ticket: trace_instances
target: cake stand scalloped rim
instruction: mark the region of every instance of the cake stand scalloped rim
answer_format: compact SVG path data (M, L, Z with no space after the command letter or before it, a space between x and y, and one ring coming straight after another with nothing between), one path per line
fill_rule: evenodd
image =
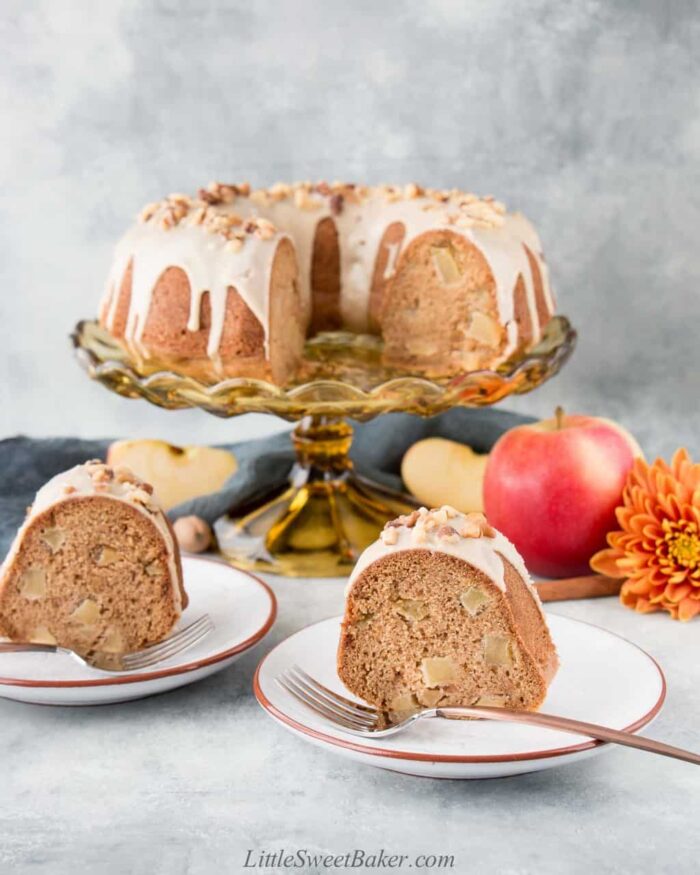
M471 371L438 381L418 375L398 374L369 387L359 386L345 379L323 377L288 387L281 387L263 380L235 376L210 385L190 376L166 369L143 374L116 342L109 344L104 333L101 342L107 352L112 351L114 355L101 355L92 335L99 330L91 320L80 321L71 336L78 360L89 376L123 396L143 398L159 406L175 409L198 407L219 416L231 416L249 412L267 412L292 420L311 414L365 418L388 412L408 412L431 415L456 406L486 406L499 401L511 394L521 394L532 390L556 374L571 355L578 335L565 316L555 316L550 323L549 335L536 347L506 361L496 370Z

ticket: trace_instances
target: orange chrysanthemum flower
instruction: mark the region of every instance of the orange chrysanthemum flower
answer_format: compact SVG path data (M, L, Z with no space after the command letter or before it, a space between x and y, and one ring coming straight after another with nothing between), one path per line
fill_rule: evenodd
M621 603L642 613L666 610L675 619L687 621L700 612L700 464L693 463L683 447L676 452L670 466L658 458L651 466L639 457L635 462L624 487L622 505L616 509L616 517L621 530L609 533L607 537L610 548L598 552L591 560L591 567L598 572L614 578L627 577L621 588Z

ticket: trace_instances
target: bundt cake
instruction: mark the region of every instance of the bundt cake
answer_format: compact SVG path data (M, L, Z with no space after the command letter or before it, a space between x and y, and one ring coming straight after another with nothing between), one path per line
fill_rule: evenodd
M388 523L378 541L365 550L352 573L348 586L338 654L338 674L350 691L382 711L389 721L397 722L421 708L466 705L490 705L533 710L540 706L559 663L538 598L522 560L511 543L488 524L483 514L462 514L446 506L430 512L424 508Z
M0 634L15 641L57 644L80 652L126 653L140 649L166 637L187 604L178 549L168 520L154 500L151 487L124 468L114 469L94 460L55 476L39 490L0 570Z
M436 377L494 366L519 349L538 341L555 308L539 240L529 221L493 199L460 192L423 189L416 185L371 187L342 184L278 184L267 189L215 183L192 197L176 194L144 208L138 222L119 243L100 310L100 323L141 359L148 359L209 381L232 375L269 379L283 385L297 373L306 336L337 329L382 335L385 364Z

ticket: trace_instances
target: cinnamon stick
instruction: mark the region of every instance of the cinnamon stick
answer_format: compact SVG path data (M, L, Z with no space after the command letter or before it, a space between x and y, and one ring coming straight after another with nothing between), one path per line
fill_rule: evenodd
M555 580L539 581L535 584L542 602L558 601L618 595L623 581L619 579L615 579L600 575L586 575L584 576Z

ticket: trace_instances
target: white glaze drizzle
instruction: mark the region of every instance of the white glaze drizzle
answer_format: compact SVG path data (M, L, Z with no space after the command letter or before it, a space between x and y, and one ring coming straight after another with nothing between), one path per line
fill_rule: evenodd
M154 502L152 497L143 491L140 484L126 481L119 482L115 479L101 483L99 490L91 475L88 465L78 465L64 472L57 474L39 489L23 523L16 534L8 554L0 567L0 575L10 566L20 549L24 534L37 517L54 506L70 500L94 496L106 498L126 503L144 516L156 527L164 542L166 549L168 567L176 610L182 612L182 596L180 588L176 557L178 549L164 513Z
M353 586L368 566L390 555L403 551L427 550L431 552L451 555L466 562L485 574L501 591L506 592L505 571L502 557L510 563L525 583L541 613L542 607L539 596L522 558L512 543L501 533L493 529L494 537L460 537L452 542L437 534L438 529L423 530L419 541L415 534L415 528L402 525L393 527L398 536L395 543L386 543L381 537L363 551L352 571L345 590L346 599L350 594ZM458 531L468 522L467 515L459 513L450 508L441 508L453 514L445 523ZM417 526L422 527L420 519Z
M270 239L261 240L249 234L238 252L230 251L226 238L187 219L165 230L154 221L137 224L131 228L117 246L103 304L108 329L113 328L121 283L130 261L133 265L132 288L125 338L143 358L149 355L142 342L153 291L159 278L168 267L180 267L188 277L191 293L188 330L198 330L202 294L208 290L212 316L206 354L216 360L225 320L227 289L233 286L261 324L265 334L265 356L269 356L269 287L273 260L280 240L289 237L295 246L299 267L301 300L308 315L312 306L310 285L314 239L318 223L331 216L339 234L341 265L341 315L346 328L361 333L368 329L368 307L374 268L385 229L394 222L401 223L406 230L402 244L390 244L384 278L391 277L405 248L422 233L439 229L463 235L481 251L494 277L498 318L506 328L507 344L502 353L504 358L515 349L518 339L513 292L519 275L523 276L535 342L542 335L537 314L532 273L523 245L530 249L540 269L546 299L553 310L548 274L536 232L522 214L505 214L500 225L493 227L460 227L447 220L452 206L427 196L388 198L382 189L369 189L356 201L346 198L340 211L331 209L331 197L313 194L314 208L299 208L293 197L271 198L237 197L233 203L215 205L217 213L269 219L278 230Z
M248 239L238 252L230 251L228 239L199 226L183 222L165 231L152 222L133 225L118 244L107 284L107 295L112 296L105 323L113 328L121 283L128 266L132 263L131 301L124 338L145 358L149 352L143 347L142 339L154 289L160 276L170 267L178 267L186 274L190 287L190 311L187 328L191 331L199 330L201 302L204 293L209 292L211 311L211 326L207 346L207 354L212 360L216 357L223 330L228 289L233 286L264 328L266 341L268 336L268 292L273 259L279 242L287 234L277 233L268 240Z

